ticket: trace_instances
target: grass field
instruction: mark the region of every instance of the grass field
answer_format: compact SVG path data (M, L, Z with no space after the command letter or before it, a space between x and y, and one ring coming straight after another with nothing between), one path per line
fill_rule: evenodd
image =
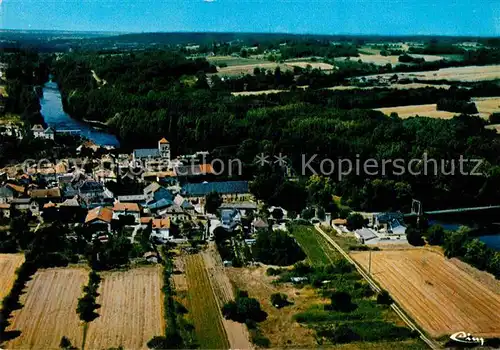
M188 309L194 325L198 342L201 348L214 349L225 349L229 348L229 343L222 322L222 316L214 296L207 273L202 256L199 254L194 255L190 255L185 258L185 264L189 305Z
M10 291L17 276L16 276L15 272L18 267L24 262L24 254L0 254L0 302Z
M409 314L415 321L433 337L438 337L451 334L458 331L464 331L486 337L500 337L500 296L489 289L459 268L444 258L441 254L424 249L394 250L388 250L372 252L372 261L371 270L373 276ZM368 252L352 252L351 256L366 269L368 264Z
M102 349L121 346L127 349L146 349L146 343L154 336L160 336L164 334L165 325L163 313L163 294L161 290L163 283L160 266L137 268L125 271L108 272L101 274L102 279L99 289L100 294L96 302L102 306L96 312L100 315L89 324L85 344L86 349Z
M389 115L393 112L397 112L400 118L407 118L418 115L444 119L450 119L459 114L459 113L450 112L437 110L436 104L426 104L422 105L415 105L379 108L377 110ZM478 111L478 115L485 119L489 118L489 115L495 112L500 112L500 97L484 97L480 98L473 98L472 100L476 105Z
M326 303L325 299L318 295L315 290L309 287L300 289L290 284L274 284L275 277L267 276L265 267L259 267L257 268L230 268L226 269L229 277L233 284L239 289L248 291L250 297L258 299L263 310L267 313L267 317L265 321L259 323L259 328L265 337L269 338L272 348L313 348L317 347L317 343L314 337L314 330L298 323L294 319L294 315L305 311L313 305L320 303ZM271 305L270 298L272 294L277 292L284 293L293 304L281 309L278 309Z
M58 349L61 338L66 335L74 345L81 349L83 337L83 327L76 312L77 302L82 293L82 288L88 281L88 271L84 269L68 268L55 268L37 271L32 280L27 283L26 294L22 295L21 302L24 306L19 310L15 311L11 320L11 324L8 329L12 331L16 330L21 332L20 336L10 341L6 346L10 349Z
M296 239L306 254L310 263L313 265L328 265L340 257L337 251L320 236L312 226L295 226L291 228L291 233Z

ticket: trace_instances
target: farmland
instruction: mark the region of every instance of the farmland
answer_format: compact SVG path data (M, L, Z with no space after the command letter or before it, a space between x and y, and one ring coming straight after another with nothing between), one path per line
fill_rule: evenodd
M100 315L89 324L85 344L87 349L98 349L122 346L126 348L146 348L146 343L154 336L163 335L165 327L163 313L163 296L161 289L163 284L160 266L152 267L137 268L125 271L108 272L101 274L102 279L99 290L97 301L101 306L96 312ZM70 311L74 312L75 308Z
M203 259L200 254L186 256L185 260L188 294L188 307L193 321L198 342L201 348L229 348L229 345L224 327L222 321L222 315L213 293Z
M24 306L19 310L15 311L11 320L11 324L8 330L20 332L20 336L12 340L7 344L7 348L24 348L52 349L58 348L61 337L67 336L74 346L81 347L83 338L83 328L76 312L77 303L82 291L82 286L86 284L88 273L85 269L67 268L56 268L37 271L32 280L27 283L27 292L21 298L21 302Z
M24 255L20 254L0 254L0 276L3 276L0 280L0 301L8 294L11 289L16 277L15 271L24 261Z
M249 74L253 74L254 68L258 67L261 69L274 71L278 65L282 71L293 69L289 65L274 63L266 61L260 61L260 63L241 65L237 65L229 66L221 68L218 68L218 74L223 76L226 75L230 76L233 75Z
M439 337L463 330L485 337L500 337L500 316L497 312L500 308L500 296L489 289L439 254L425 249L412 249L410 250L388 250L372 252L372 259L371 270L373 276L409 314L413 319L433 337ZM368 252L355 252L350 255L366 269L368 265Z
M459 113L437 110L436 104L425 104L423 105L414 105L391 107L381 108L375 109L388 115L394 112L398 114L399 117L406 118L418 115L444 119L450 119L459 114ZM483 97L481 98L473 98L472 100L476 105L478 111L478 115L485 119L487 119L491 113L500 112L500 97Z
M358 57L351 57L350 60L360 60L365 63L372 63L376 65L384 65L388 64L395 65L401 64L399 61L399 56L395 55L383 56L378 53L372 54L364 54L360 53ZM438 61L447 58L442 56L428 55L421 55L413 54L409 56L416 58L424 58L426 62ZM340 57L335 60L341 61L347 59L344 57Z
M404 73L396 73L399 79L403 79L405 78L410 79L417 78L421 80L438 80L461 81L473 82L476 81L482 81L500 79L500 65L488 65L486 66L467 66L461 67L445 68L434 71L424 71ZM388 79L395 73L390 73L388 74L374 75L376 76Z

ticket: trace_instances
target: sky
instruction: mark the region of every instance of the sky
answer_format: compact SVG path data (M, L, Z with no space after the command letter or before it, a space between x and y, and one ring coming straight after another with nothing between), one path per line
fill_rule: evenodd
M91 31L148 32L210 31L227 32L270 32L324 34L438 35L500 36L500 0L294 0L0 0L0 29L25 29Z

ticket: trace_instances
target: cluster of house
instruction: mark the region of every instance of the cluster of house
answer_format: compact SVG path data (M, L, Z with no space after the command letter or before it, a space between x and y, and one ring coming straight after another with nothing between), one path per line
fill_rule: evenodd
M170 161L170 146L167 140L163 139L159 141L157 149L135 149L131 155L121 155L111 159L109 154L103 155L100 162L77 159L56 164L43 163L43 167L33 169L27 173L0 173L2 184L0 188L0 217L9 218L12 210L29 210L32 214L45 219L55 216L80 222L89 227L98 228L99 236L105 239L111 230L113 220L119 220L123 216L127 225L136 226L152 225L152 237L162 242L170 241L174 239L170 229L172 224L178 224L185 221L197 221L204 218L204 200L206 195L212 192L218 192L225 202L250 198L247 181L216 181L211 164L199 164L185 165L177 159L167 171L151 171L138 174L120 170L120 160L143 159L150 161ZM127 179L132 178L143 189L124 195L115 195L112 191ZM87 141L82 147L95 150L99 147ZM106 160L116 160L116 169L110 168ZM119 193L127 193L127 188L121 188Z
M372 240L384 240L399 239L405 236L407 227L404 223L404 217L402 213L398 212L384 212L380 213L375 213L369 218L369 222L367 226L353 231L354 235L360 243L366 243ZM337 232L341 234L350 232L346 229L347 219L338 218L331 221L333 228L337 230Z
M8 123L0 126L0 135L11 136L18 138L16 139L21 139L24 137L25 131L20 125L12 123ZM55 134L55 130L50 127L45 128L40 124L35 124L31 129L34 138L40 138L54 140ZM1 94L0 97L0 106L2 105L1 100ZM1 107L0 110L1 113Z

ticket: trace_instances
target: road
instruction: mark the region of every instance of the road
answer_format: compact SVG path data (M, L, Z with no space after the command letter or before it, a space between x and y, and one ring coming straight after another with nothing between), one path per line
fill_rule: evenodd
M349 262L356 268L361 275L370 285L372 289L376 292L381 292L381 289L375 282L346 252L327 234L320 228L319 224L316 224L315 227L318 232ZM391 306L391 307L411 329L416 331L419 333L420 337L430 348L435 350L440 349L439 345L425 335L416 325L413 321L409 319L400 307L394 303Z

